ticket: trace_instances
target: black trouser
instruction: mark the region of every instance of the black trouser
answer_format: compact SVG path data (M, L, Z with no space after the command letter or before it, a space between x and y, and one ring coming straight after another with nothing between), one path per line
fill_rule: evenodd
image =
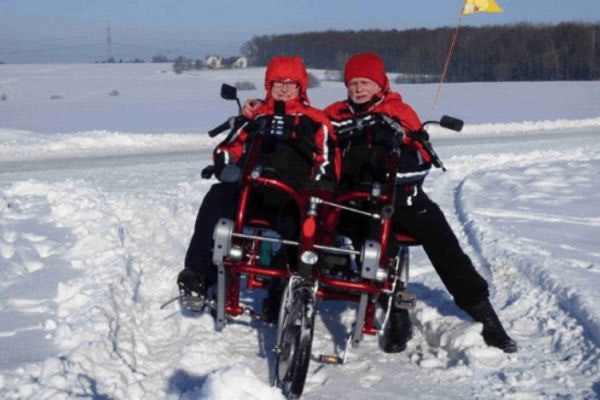
M300 221L299 209L295 203L284 193L278 190L271 188L258 186L254 188L251 194L247 214L255 218L258 217L266 220L270 225L283 239L293 241L298 240ZM281 255L284 256L283 260L294 269L297 264L297 246L282 246Z
M185 259L185 267L198 271L204 276L206 286L211 286L217 283L217 271L212 262L213 231L216 224L220 218L227 218L235 220L240 192L239 184L231 183L217 183L212 186L204 198L197 215L194 232L189 245ZM247 213L253 217L266 220L284 239L293 240L297 238L299 219L297 208L284 194L273 189L259 187L253 189L247 209ZM288 254L289 261L293 263L296 258ZM295 255L295 248L290 252Z
M225 218L234 219L237 208L240 190L236 183L217 183L212 185L208 192L205 196L199 209L196 219L194 231L185 258L185 268L189 268L200 272L205 278L205 285L211 286L217 283L217 272L212 263L212 249L213 241L212 239L214 227L220 218Z
M439 206L435 203L419 188L419 193L414 198L411 206L396 204L393 220L393 230L407 233L419 241L439 276L459 307L463 309L468 308L488 298L489 294L487 283L475 269L469 257L463 252L457 239Z

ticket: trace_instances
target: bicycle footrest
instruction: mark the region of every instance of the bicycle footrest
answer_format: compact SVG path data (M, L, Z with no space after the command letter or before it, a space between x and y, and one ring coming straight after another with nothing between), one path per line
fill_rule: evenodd
M336 355L332 355L320 354L318 358L319 362L327 364L343 364L344 360L340 357Z
M212 308L214 302L209 299L205 297L191 296L182 296L178 299L183 307L191 311L198 312L203 312L208 308Z

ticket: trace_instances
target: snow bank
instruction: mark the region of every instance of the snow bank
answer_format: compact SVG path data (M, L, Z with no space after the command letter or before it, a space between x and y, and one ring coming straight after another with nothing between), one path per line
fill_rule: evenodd
M460 134L483 134L506 133L540 133L546 131L557 131L561 130L566 131L580 129L600 128L600 117L596 118L592 118L573 120L563 119L553 120L530 121L506 123L466 124ZM442 133L444 130L440 130Z
M131 133L126 132L92 131L69 133L45 134L23 131L0 129L0 160L10 162L39 159L41 154L43 159L78 157L95 157L111 155L140 154L145 154L165 152L192 151L211 149L223 138L211 138L205 133L191 133L187 134L175 133L153 134ZM562 131L582 129L600 128L600 118L595 118L576 120L559 120L531 121L508 123L494 123L470 125L465 125L460 135L520 134L526 133L533 135L549 131ZM449 137L454 137L458 134L432 125L430 132L434 138Z
M206 134L177 134L173 133L157 134L145 134L103 131L92 131L75 133L53 134L48 134L0 129L0 161L23 161L35 159L46 159L76 157L95 157L111 155L138 154L171 151L192 151L213 148L219 140L211 138Z

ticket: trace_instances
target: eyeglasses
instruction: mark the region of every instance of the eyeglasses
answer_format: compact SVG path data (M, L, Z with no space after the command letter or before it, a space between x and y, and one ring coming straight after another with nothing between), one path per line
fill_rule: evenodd
M292 81L273 81L271 84L273 88L279 89L284 88L289 89L296 88L299 86L298 82Z

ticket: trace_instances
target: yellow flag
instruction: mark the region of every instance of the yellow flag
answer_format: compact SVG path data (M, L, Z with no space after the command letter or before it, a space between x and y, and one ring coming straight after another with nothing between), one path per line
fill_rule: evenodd
M501 7L497 4L495 0L465 0L462 12L463 15L471 14L481 12L495 13L499 13L503 11Z

